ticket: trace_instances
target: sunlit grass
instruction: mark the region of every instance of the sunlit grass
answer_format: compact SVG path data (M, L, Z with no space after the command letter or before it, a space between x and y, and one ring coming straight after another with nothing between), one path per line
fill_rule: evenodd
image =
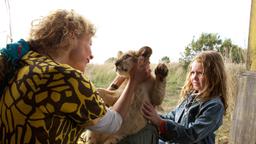
M112 81L115 78L116 74L114 70L114 64L99 64L95 65L95 64L93 65L88 65L85 71L86 74L94 84L96 87L100 87L104 88L108 87L108 86Z

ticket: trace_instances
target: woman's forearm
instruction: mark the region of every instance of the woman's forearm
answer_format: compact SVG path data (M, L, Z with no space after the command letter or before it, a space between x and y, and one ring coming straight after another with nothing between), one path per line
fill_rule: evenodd
M128 83L125 88L124 91L120 97L113 106L112 109L118 112L122 117L123 118L125 117L128 111L129 107L131 104L134 96L135 86L137 85L135 81L131 80L129 80Z
M119 76L116 76L114 80L112 82L107 89L110 90L114 90L119 88L121 84L125 81L126 78L118 75Z

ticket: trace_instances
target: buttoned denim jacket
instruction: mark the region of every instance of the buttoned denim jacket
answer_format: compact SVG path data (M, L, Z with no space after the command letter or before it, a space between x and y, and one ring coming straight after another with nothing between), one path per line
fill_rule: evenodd
M215 97L205 102L201 102L193 98L195 96L191 94L188 98L184 100L181 104L172 111L165 115L160 116L167 121L166 127L167 131L165 134L160 134L160 140L167 141L170 143L195 144L193 143L200 144L215 144L215 136L214 132L221 126L223 118L224 112L224 107L220 97Z

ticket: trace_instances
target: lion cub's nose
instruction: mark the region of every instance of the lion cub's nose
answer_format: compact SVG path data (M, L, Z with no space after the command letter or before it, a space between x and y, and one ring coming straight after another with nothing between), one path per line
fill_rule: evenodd
M115 67L116 66L120 65L121 61L119 60L118 59L115 63Z

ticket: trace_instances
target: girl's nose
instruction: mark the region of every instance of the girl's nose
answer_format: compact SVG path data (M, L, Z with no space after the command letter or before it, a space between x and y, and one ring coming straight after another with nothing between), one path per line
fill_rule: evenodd
M193 79L197 80L198 78L198 74L195 72L192 76Z

